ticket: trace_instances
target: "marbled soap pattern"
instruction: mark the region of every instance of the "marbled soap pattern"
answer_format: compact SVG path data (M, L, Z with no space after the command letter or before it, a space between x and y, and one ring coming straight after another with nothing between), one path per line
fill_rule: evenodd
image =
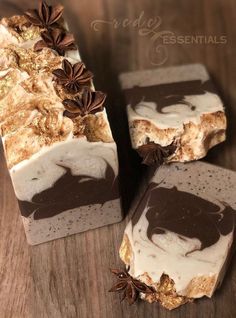
M204 65L200 64L185 65L166 67L149 70L138 71L121 74L120 79L126 101L130 135L133 148L139 152L142 146L150 143L154 143L163 148L172 145L176 147L175 152L165 158L165 162L184 162L196 160L203 158L207 153L210 148L225 140L226 136L225 132L227 124L223 103Z
M202 289L191 291L191 297L197 298L206 295L210 297L222 281L228 261L234 250L233 245L235 235L236 205L235 195L236 173L231 171L202 162L197 162L188 164L172 164L159 168L152 179L149 186L125 232L131 245L132 253L130 272L131 276L138 277L147 274L153 282L158 282L162 274L167 274L175 283L176 292L180 295L189 297L190 290L195 279L201 277L211 280L211 285L206 291Z

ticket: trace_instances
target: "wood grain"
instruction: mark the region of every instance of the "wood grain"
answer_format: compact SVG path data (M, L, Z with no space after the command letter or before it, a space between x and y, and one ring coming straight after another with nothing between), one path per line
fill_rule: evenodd
M235 48L236 30L234 26L236 18L235 0L217 0L213 1L173 0L137 0L129 1L109 0L68 0L64 2L67 20L78 41L82 56L87 65L96 75L95 81L96 87L109 93L108 112L115 138L118 144L121 173L121 187L125 211L132 207L125 221L121 223L34 247L29 247L26 242L16 202L1 150L0 165L0 318L75 318L127 318L131 317L144 318L149 317L170 318L225 318L236 317L235 299L236 295L236 259L233 260L222 287L212 299L203 299L192 304L188 304L172 312L168 312L157 304L149 305L141 301L130 308L126 303L120 304L118 297L107 292L114 280L107 269L121 265L118 255L118 250L125 225L135 206L137 193L142 190L139 185L147 176L147 171L141 166L138 158L130 149L123 98L118 81L118 74L123 71L151 68L155 67L147 56L147 48L150 44L150 37L140 35L137 28L131 26L115 28L109 24L101 26L96 33L91 27L92 21L99 19L108 20L129 18L135 20L144 10L144 19L161 16L162 22L159 30L173 31L178 35L227 35L227 44L176 44L167 46L169 57L164 65L170 65L197 62L206 64L226 104L229 121L228 136L227 142L213 149L206 159L213 163L236 170L236 130L235 126L236 110L236 75ZM26 8L35 6L37 1L23 0L0 0L0 12L3 17L19 13Z

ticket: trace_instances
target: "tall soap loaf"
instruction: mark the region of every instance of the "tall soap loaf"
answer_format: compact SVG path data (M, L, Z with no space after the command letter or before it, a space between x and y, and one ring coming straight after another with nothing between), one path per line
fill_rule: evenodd
M95 91L92 80L93 75L80 60L80 56L73 37L68 31L62 16L63 7L59 5L52 7L40 0L38 10L28 10L25 15L2 19L0 25L0 128L7 164L19 205L28 243L33 245L120 221L122 216L118 183L118 168L117 149L112 135L104 106L105 94Z

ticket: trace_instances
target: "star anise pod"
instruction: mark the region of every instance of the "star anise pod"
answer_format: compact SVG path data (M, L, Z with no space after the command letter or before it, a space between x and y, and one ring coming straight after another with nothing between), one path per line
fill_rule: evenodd
M123 292L123 295L121 300L122 302L125 298L131 306L137 299L140 293L149 294L156 292L153 288L148 286L144 283L138 280L131 277L128 272L129 269L127 270L122 271L118 269L111 269L111 272L117 276L118 280L114 286L108 291L111 292Z
M153 165L157 165L157 167L163 164L166 158L168 157L175 152L176 148L176 147L173 143L170 145L164 147L160 145L153 142L149 142L149 143L143 145L138 148L137 150L139 154L143 159L142 163L147 165L149 166Z
M84 116L88 114L93 114L99 111L103 111L103 105L106 98L106 94L103 93L98 91L90 91L92 90L86 88L83 92L81 98L77 96L73 100L71 99L66 99L63 101L63 105L64 105L66 109L64 113L64 116L66 116L70 118L74 118L78 116Z
M35 44L34 49L35 51L39 51L46 47L50 48L58 52L59 55L64 55L66 50L73 50L77 49L76 45L75 44L75 40L73 35L69 33L67 33L60 29L54 29L46 31L40 33L41 34L42 40L39 41Z
M65 89L70 93L74 94L80 91L81 86L89 82L93 77L93 73L87 70L86 69L84 63L80 62L77 63L73 65L67 60L65 58L62 63L62 69L57 69L52 72L55 76L58 83L64 86Z
M38 11L37 9L31 10L27 10L24 14L28 21L32 24L39 27L48 29L49 28L53 26L61 17L63 12L63 6L59 4L55 6L50 6L44 1L40 0L39 2Z

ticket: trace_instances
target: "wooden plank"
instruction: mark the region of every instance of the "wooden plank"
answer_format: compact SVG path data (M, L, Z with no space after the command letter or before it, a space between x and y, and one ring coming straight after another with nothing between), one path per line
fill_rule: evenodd
M207 158L210 162L236 170L236 127L234 121L236 117L236 81L235 44L236 30L233 26L236 19L235 4L233 0L198 1L174 0L145 1L139 0L128 1L110 0L82 0L78 1L68 0L64 2L67 18L79 44L82 56L87 65L95 74L96 87L108 93L108 112L114 135L118 145L121 169L121 186L126 212L131 204L133 206L126 219L121 223L30 248L26 242L15 198L1 150L0 163L0 300L0 317L7 318L68 318L94 318L146 317L217 318L236 317L235 299L236 295L236 259L234 259L221 288L212 299L203 299L192 304L188 304L172 312L168 312L157 304L149 305L141 301L130 308L126 303L120 304L118 297L107 292L113 282L113 278L108 268L122 265L117 254L125 225L136 204L135 197L140 190L141 181L147 178L146 168L141 168L137 157L130 148L123 98L118 81L118 74L123 71L135 70L155 67L147 55L147 49L152 43L149 35L141 36L140 29L131 25L126 27L108 24L99 24L99 31L95 32L91 25L94 20L101 19L108 21L115 19L122 21L126 18L134 20L142 16L141 22L159 15L163 23L155 31L165 30L174 32L178 35L227 35L227 44L183 44L167 45L169 57L164 65L200 62L206 64L218 87L226 105L229 119L228 140L211 151ZM2 16L14 15L24 9L36 6L36 1L5 0L0 2L0 11Z

